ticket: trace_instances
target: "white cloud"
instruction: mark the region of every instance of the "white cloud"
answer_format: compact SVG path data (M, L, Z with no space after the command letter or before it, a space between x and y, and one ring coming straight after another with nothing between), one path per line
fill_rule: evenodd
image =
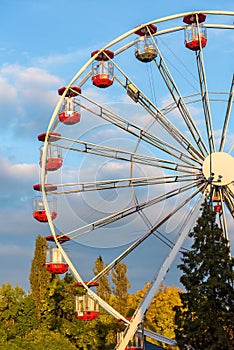
M18 138L25 137L29 137L32 133L36 134L40 129L41 125L47 125L50 117L59 97L56 90L61 86L62 83L60 78L51 74L45 70L35 67L25 67L17 65L4 64L0 71L0 91L1 117L2 131L12 130L15 138L11 141L14 142Z
M16 87L11 85L7 80L7 79L2 76L0 78L0 98L1 104L3 103L7 104L15 102L16 96L17 96L17 92Z
M58 64L62 65L65 64L69 64L73 62L76 62L82 59L86 59L87 61L87 52L91 52L95 49L89 48L82 48L82 49L71 51L71 52L56 54L48 55L50 56L38 57L34 62L38 65L44 66L49 66Z
M231 147L233 146L234 134L227 132L226 135L224 146L224 152L229 152ZM218 129L214 131L214 135L217 152L219 149L219 148L221 140L222 133L222 129Z
M51 86L55 85L55 86L59 84L60 83L60 79L58 77L54 76L43 69L36 67L25 67L14 64L6 64L2 66L1 71L1 75L7 77L11 81L15 82L17 87L21 90L26 87L34 86L41 87L45 87L46 85L47 84Z
M24 211L32 211L31 206L31 199L34 195L32 187L38 180L38 166L34 164L18 164L20 163L15 164L8 160L0 156L1 166L1 172L0 177L1 185L0 202L3 214L5 213L11 208L14 210L13 208L18 208L18 210L23 210L22 217L24 217ZM8 226L13 222L9 219Z
M196 124L198 121L196 117L201 115L202 110L201 108L191 104L187 104L186 99L184 99L185 104L186 104L189 111L193 119L196 120ZM161 104L161 109L162 109L170 105L173 101L172 97L170 95L166 95L168 96L163 97L160 104ZM182 121L182 117L178 108L174 108L170 114L171 115L173 115L173 119L176 118L181 121Z
M38 167L34 164L23 164L25 163L19 164L14 164L12 163L7 159L0 156L1 166L1 178L5 177L7 180L11 179L15 180L24 179L27 181L33 179L33 178L38 171Z

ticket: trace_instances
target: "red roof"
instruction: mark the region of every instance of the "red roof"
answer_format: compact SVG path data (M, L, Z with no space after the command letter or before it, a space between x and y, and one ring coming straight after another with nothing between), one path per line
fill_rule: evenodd
M155 34L157 31L157 27L155 25L151 24L150 25L143 27L142 28L137 30L135 33L136 34L140 36L149 35L149 31L151 34Z
M196 13L192 14L191 14L184 17L183 20L184 23L189 24L196 23ZM198 16L198 22L201 23L205 21L206 17L206 15L204 14L199 13Z
M101 52L100 52L98 56L96 58L97 61L107 61L110 59L108 58L113 59L114 55L114 52L113 52L109 50L105 50ZM92 57L100 51L98 50L96 50L91 53L91 57ZM109 58L107 57L108 55L109 57Z

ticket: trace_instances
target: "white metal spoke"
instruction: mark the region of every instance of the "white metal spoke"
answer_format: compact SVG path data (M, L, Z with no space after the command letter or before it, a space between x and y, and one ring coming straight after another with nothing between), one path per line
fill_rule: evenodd
M149 132L145 129L141 128L135 124L114 113L105 107L98 104L89 98L88 98L83 95L82 97L88 101L92 103L99 108L99 113L90 108L84 105L80 104L82 108L120 128L142 140L154 146L170 155L183 161L191 165L191 161L196 162L201 164L201 161L183 152L177 148L171 145L167 142L163 140ZM176 108L176 106L172 106L172 109ZM171 110L167 110L168 113Z
M191 134L203 156L205 156L208 152L208 151L200 133L191 115L179 90L161 53L155 40L154 39L154 44L158 53L156 58L154 60L160 73L164 80L173 99L177 107Z
M120 68L114 61L112 61L114 65L125 79L123 83L116 75L116 80L126 89L127 93L135 102L139 102L145 109L173 138L189 153L195 158L204 159L204 157L190 142L170 121L156 105L151 101L144 94L140 89Z
M75 193L94 191L113 189L126 188L142 186L157 185L173 183L189 182L198 180L198 176L194 176L193 174L187 174L181 175L167 176L149 177L133 178L129 178L113 180L103 180L91 182L68 183L60 184L54 184L52 185L58 188L62 188L61 191L54 190L53 193L55 195ZM67 190L66 188L71 188Z
M234 200L234 182L233 182L231 183L228 185L227 185L226 189L227 191Z
M231 153L233 151L234 147L234 142L230 148L228 153Z
M229 121L231 112L232 105L234 92L234 76L233 74L232 81L229 96L228 101L226 113L225 117L224 122L221 139L219 151L222 152L225 144L226 135Z
M121 344L117 344L115 350L124 350L129 342L137 331L138 325L142 323L145 314L151 302L154 297L157 290L160 286L164 278L167 271L170 267L175 258L179 251L188 233L192 228L199 214L199 211L204 200L204 195L202 195L198 201L196 205L190 213L185 222L180 232L180 235L171 251L153 280L149 289L146 294L141 303L135 312L128 327L127 328L122 341ZM189 201L186 201L180 208L185 205Z
M219 192L221 204L221 207L222 209L219 214L220 224L224 235L227 240L229 239L228 234L228 230L226 220L225 210L224 205L224 200L222 191L220 188Z
M202 51L196 52L196 55L198 70L200 85L202 102L203 104L203 108L205 119L206 124L207 136L209 144L210 153L213 153L215 150L214 136L213 133L212 123L210 111L210 106L209 101L208 92L206 84L206 80L204 66Z
M162 342L169 345L176 346L177 344L176 340L163 336L157 333L150 330L144 328L144 335L150 338L151 339L158 340L156 341Z
M147 232L137 240L108 265L97 275L91 280L93 281L98 280L98 279L109 271L119 262L123 259L129 254L147 238L161 226L176 213L195 196L199 191L203 191L203 190L205 186L204 184L197 189L174 209L154 224L156 225L151 226Z
M67 232L63 235L70 235L76 233L76 235L72 236L71 239L75 239L88 233L105 226L114 222L122 219L130 215L132 215L144 209L178 195L188 190L189 190L195 186L201 186L202 182L198 180L197 182L193 182L189 184L184 185L178 188L168 191L163 194L159 195L148 200L127 208L91 223L88 224L82 227L77 228L69 232Z
M234 209L233 194L227 186L223 191L224 193L224 201L229 211L233 218L234 218Z
M209 146L209 152L210 154L214 152L215 152L215 147L213 131L212 120L210 111L210 107L208 91L206 77L204 62L203 51L201 45L201 40L200 31L198 31L199 40L200 44L200 50L196 51L196 57L200 87L201 96L202 100L204 114L206 125L207 135ZM199 28L198 17L196 14L196 19L198 28Z
M71 142L78 147L75 147L64 146L58 143L57 146L63 149L67 149L67 150L93 154L99 156L103 156L109 158L113 158L119 160L132 162L146 165L168 169L170 170L186 172L190 173L194 173L201 169L201 168L194 165L190 165L171 161L152 157L140 154L137 154L133 152L130 152L115 148L107 147L79 140L72 140L64 137L60 137L61 140L73 141Z

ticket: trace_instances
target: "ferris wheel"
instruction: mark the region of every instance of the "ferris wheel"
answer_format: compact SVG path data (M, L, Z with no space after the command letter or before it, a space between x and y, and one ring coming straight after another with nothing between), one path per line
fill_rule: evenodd
M200 208L206 197L210 200L219 224L232 248L233 238L228 236L228 228L233 225L234 207L234 165L233 123L231 119L234 84L233 70L230 61L234 11L197 11L178 14L158 19L139 25L120 36L102 48L96 48L91 52L86 64L80 69L66 86L58 88L59 99L46 131L37 137L42 142L40 162L41 174L40 183L33 188L42 193L34 199L33 217L39 221L49 223L51 234L46 237L54 246L49 249L46 267L49 272L60 274L70 270L85 293L76 298L75 315L82 320L91 320L99 316L99 306L118 319L122 320L126 326L125 332L118 339L116 349L143 349L142 337L142 324L144 315L173 262L184 247L189 232L193 227L200 213ZM102 277L121 261L126 262L130 278L140 280L141 270L145 278L142 289L146 281L151 281L150 287L131 319L127 319L97 295L94 288ZM95 249L106 249L113 253L106 267L94 277L88 261L87 247ZM174 341L144 329L145 335L173 345ZM65 249L69 242L69 254ZM148 262L148 266L144 269L143 265Z

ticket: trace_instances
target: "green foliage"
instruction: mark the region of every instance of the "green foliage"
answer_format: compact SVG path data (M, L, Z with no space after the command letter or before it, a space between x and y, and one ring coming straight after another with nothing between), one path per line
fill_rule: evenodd
M44 311L45 297L46 292L52 277L50 273L45 269L47 244L46 239L39 235L37 236L34 254L34 259L33 257L30 273L30 285L32 293L32 297L34 301L38 318L40 322Z
M0 350L23 350L21 349L28 350L56 350L61 349L72 350L76 349L68 340L64 338L61 334L52 332L44 329L34 330L28 334L25 338L16 337L15 339L10 341L5 345L0 346Z
M21 288L17 286L14 288L9 284L3 284L1 289L0 290L0 314L1 328L5 331L7 336L6 337L7 341L11 336L12 328L14 325L19 312L19 308L21 303L22 303L25 293Z
M177 325L176 336L180 348L183 349L187 343L197 349L211 350L226 349L232 349L234 329L234 296L233 283L234 279L233 264L233 260L230 256L230 249L221 229L217 225L215 221L215 214L209 204L205 202L202 214L190 235L194 240L191 251L183 253L182 262L179 267L183 272L181 280L186 289L186 293L181 293L182 306L176 308L176 323Z
M74 312L74 297L77 291L76 292L77 287L74 286L74 280L72 276L67 273L63 279L58 278L53 280L48 287L45 295L44 312L42 322L47 328L53 331L57 331L63 334L67 334L65 330L75 319Z
M38 319L36 315L36 311L34 302L32 298L31 294L27 295L25 295L23 299L18 303L19 309L18 308L18 313L15 325L15 334L22 337L26 334L32 330L37 328L38 326Z
M20 350L24 349L47 350L71 349L86 350L111 350L115 347L117 332L123 331L125 327L122 323L116 320L101 308L99 317L92 321L81 321L74 316L74 296L83 293L83 289L74 285L74 278L68 273L64 276L51 276L45 269L46 240L39 236L37 238L34 257L30 274L31 293L26 294L21 288L3 284L0 290L0 350ZM127 276L127 269L125 263L119 263L112 272L112 280L114 285L111 291L108 275L100 279L100 289L98 293L126 317L131 317L146 290L147 285L142 291L138 291L137 295L127 293L130 286ZM169 320L171 316L170 311L166 311L171 301L173 305L174 294L166 288L160 290L157 301L149 309L146 316L146 326L157 331L163 329L164 334L168 336L165 329L170 324ZM99 256L95 262L94 273L98 273L104 269L104 263ZM164 312L161 303L169 303ZM168 294L168 299L162 296ZM165 313L165 319L160 321Z
M24 291L18 286L13 287L9 284L3 284L0 290L0 337L1 343L3 343L18 336L24 336L28 332L37 326L37 317L36 319L34 304L32 300L30 295L26 295Z

